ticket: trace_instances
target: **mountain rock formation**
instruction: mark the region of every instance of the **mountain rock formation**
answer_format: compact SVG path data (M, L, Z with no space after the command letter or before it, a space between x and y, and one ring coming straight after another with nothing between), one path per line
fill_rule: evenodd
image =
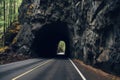
M120 74L120 0L23 0L23 1L19 9L19 22L21 23L22 27L21 29L15 38L14 44L12 46L15 51L19 54L23 53L24 54L28 54L33 55L35 51L37 52L40 50L36 47L43 48L45 50L43 45L42 42L44 42L44 38L47 46L47 44L51 45L56 41L55 45L52 46L55 47L59 40L61 39L65 40L66 43L68 47L69 48L67 53L70 54L66 56L77 58L82 60L87 64L93 65L103 69L111 73ZM47 35L47 38L42 35L40 34L45 34L46 37ZM44 47L48 50L50 46L46 47ZM51 33L50 37L48 39L48 35ZM55 37L52 37L53 34L56 34ZM50 38L50 42L46 41ZM41 42L38 41L42 38ZM52 39L54 39L54 42L52 42ZM38 45L42 45L42 47L41 47ZM51 48L51 49L55 49L56 48ZM51 55L53 51L51 51ZM54 26L53 28L51 27ZM60 39L59 38L60 35Z

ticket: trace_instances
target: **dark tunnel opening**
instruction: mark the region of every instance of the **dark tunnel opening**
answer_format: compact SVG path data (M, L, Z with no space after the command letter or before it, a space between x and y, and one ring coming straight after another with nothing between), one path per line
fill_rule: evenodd
M68 27L66 23L59 22L55 22L50 24L45 25L35 33L35 38L33 42L32 46L31 50L32 48L33 53L40 57L49 58L55 57L59 58L60 57L65 57L63 58L69 57L70 53L70 38L69 34L70 35ZM57 55L57 53L58 45L61 40L65 42L66 46L65 55L59 56L61 55Z

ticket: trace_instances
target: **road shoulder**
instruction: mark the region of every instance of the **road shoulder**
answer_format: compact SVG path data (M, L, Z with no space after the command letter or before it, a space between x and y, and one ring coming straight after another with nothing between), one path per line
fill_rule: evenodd
M92 80L120 80L120 77L117 77L107 73L99 69L93 67L89 65L84 64L82 61L75 59L73 59L73 61L78 68L84 75L87 79ZM92 75L89 75L90 74Z

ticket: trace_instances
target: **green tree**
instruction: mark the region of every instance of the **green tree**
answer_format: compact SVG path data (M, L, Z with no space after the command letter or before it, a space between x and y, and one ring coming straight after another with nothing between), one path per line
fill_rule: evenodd
M58 52L65 52L65 48L66 46L64 41L60 41L58 45Z
M3 43L1 44L0 45L0 46L3 45L4 47L4 45L5 41L4 43L5 39L5 34L8 27L13 21L18 20L18 9L21 4L22 0L0 0L0 43Z

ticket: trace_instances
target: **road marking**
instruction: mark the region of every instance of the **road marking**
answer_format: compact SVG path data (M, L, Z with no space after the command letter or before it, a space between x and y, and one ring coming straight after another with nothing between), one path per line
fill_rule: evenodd
M27 74L40 67L50 62L51 61L53 60L50 60L43 63L44 64L39 65L28 71L24 73L23 73L20 75L12 79L12 80L16 80L21 77Z
M86 79L81 72L73 62L71 59L69 59L70 61L77 71L82 78L83 80L87 80Z

